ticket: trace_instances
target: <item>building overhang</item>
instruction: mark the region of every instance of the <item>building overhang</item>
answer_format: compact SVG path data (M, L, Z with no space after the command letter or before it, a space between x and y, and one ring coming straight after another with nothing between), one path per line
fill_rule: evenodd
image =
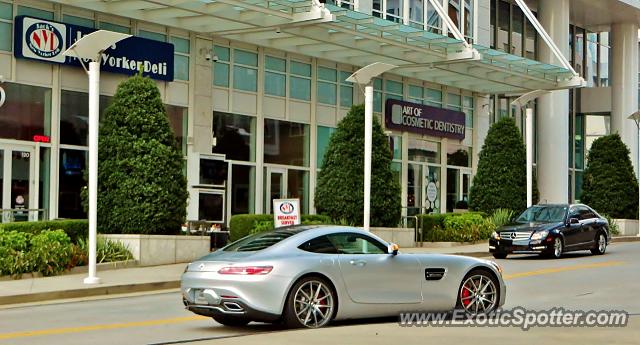
M316 0L113 0L52 0L59 3L106 13L112 13L140 20L184 29L226 39L244 42L356 66L363 66L376 62L388 63L398 66L392 73L407 77L486 94L523 93L533 90L554 90L584 86L584 80L568 69L512 55L478 45L471 46L464 41L389 21L363 13L327 4L321 4Z

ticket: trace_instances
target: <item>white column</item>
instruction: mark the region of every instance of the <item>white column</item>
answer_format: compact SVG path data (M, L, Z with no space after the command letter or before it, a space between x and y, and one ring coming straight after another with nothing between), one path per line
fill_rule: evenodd
M365 232L370 230L370 200L371 178L371 165L372 143L373 103L373 86L368 84L365 88L365 131L364 136L365 136L364 159L364 217L363 224Z
M527 202L527 208L532 206L533 196L533 154L533 110L530 106L527 107L525 112L526 120L525 130L526 134L526 164Z
M568 203L568 183L569 147L568 143L569 127L569 93L566 89L562 91L555 91L539 98L537 136L538 134L538 185L541 203ZM565 57L569 57L569 0L539 0L538 5L538 19ZM539 61L560 65L550 49L543 40L539 40L538 47Z
M98 147L99 101L99 95L100 63L95 61L89 62L89 167L89 181L88 185L89 199L89 210L88 214L89 224L89 262L88 277L84 279L84 284L99 284L100 280L96 275L96 252L97 230L97 209Z
M627 119L630 115L638 110L638 25L634 23L620 23L612 25L612 61L610 62L612 67L612 88L611 92L612 102L611 125L611 133L618 133L630 151L630 156L637 174L638 164L638 137L637 128L633 120Z

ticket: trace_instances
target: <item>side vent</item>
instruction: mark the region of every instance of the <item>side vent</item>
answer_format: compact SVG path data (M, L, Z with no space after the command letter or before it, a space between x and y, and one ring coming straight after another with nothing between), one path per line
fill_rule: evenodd
M445 274L445 269L443 268L426 268L425 271L425 279L428 281L433 281L442 279Z

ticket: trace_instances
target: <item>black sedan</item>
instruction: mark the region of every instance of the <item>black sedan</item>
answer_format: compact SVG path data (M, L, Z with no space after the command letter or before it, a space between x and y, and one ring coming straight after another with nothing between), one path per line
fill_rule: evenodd
M560 258L564 252L583 250L589 250L594 254L604 254L610 238L609 225L606 219L601 216L590 207L582 204L549 204L547 205L536 205L527 209L511 223L501 227L493 233L489 242L490 253L496 258L506 258L508 254L538 254L555 258Z

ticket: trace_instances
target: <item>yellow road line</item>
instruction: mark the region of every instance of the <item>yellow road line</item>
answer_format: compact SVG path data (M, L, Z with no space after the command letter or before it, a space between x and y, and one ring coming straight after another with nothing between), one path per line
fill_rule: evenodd
M5 339L10 339L27 337L49 335L53 335L101 330L106 330L128 328L146 326L153 326L179 323L203 319L207 319L207 317L201 316L188 316L175 318L151 320L109 324L103 324L88 326L70 327L28 331L8 333L0 333L0 340Z
M615 266L621 265L625 263L624 261L608 261L604 262L588 264L583 264L567 266L551 268L516 273L503 275L503 278L506 280L517 278L533 276L549 274L570 271L593 268L597 268Z

